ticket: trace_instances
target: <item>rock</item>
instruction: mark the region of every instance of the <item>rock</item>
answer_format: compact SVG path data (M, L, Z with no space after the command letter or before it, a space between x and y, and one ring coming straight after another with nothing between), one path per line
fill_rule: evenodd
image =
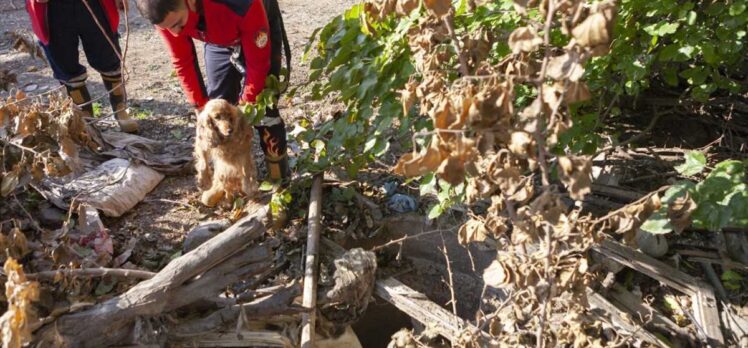
M657 234L653 234L642 230L637 230L636 239L637 244L640 250L646 254L653 257L657 258L661 258L667 254L669 248L668 243L664 235Z
M228 228L232 224L227 220L215 220L201 223L188 233L183 244L183 253L186 253L196 248L219 233Z
M46 202L39 204L39 211L37 217L38 221L43 227L52 228L58 228L62 226L67 217L66 212L58 208L57 208Z
M401 194L393 194L389 200L387 205L390 210L400 213L412 212L417 210L417 203L415 199L407 195Z

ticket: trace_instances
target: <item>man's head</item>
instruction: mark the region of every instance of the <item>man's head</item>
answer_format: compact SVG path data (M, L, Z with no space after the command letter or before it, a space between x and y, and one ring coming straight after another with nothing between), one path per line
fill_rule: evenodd
M187 22L189 14L187 7L184 0L136 0L136 5L141 15L154 24L164 29L168 30L175 35L179 34Z

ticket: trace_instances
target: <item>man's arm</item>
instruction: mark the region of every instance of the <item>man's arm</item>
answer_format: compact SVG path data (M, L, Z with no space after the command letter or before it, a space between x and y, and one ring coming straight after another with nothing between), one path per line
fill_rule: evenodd
M241 35L241 43L244 55L246 70L245 85L240 99L240 103L254 103L257 96L265 87L265 80L270 69L271 44L279 44L270 42L269 27L266 14L262 0L254 0L251 6L242 20L240 31Z
M172 62L177 75L179 78L184 92L187 98L188 102L197 108L201 108L208 101L207 94L203 79L198 64L197 56L194 44L191 38L187 36L174 36L169 31L157 27L172 56Z

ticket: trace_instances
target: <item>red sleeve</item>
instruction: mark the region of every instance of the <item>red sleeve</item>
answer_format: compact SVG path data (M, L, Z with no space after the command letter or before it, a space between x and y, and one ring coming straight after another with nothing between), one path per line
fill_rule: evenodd
M254 103L258 94L264 89L266 78L270 69L271 45L269 27L266 14L262 0L254 0L250 8L242 20L240 31L242 45L245 61L246 70L245 85L240 100L245 103L248 102Z
M206 95L202 78L199 68L194 44L191 38L185 35L175 36L168 31L157 27L172 56L172 60L175 71L180 80L184 92L187 98L188 102L197 107L201 107L207 103L208 99Z

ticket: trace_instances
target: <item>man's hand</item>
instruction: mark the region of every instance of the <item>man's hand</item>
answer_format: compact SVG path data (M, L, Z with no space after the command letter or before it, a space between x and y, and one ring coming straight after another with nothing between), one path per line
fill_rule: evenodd
M116 2L117 8L121 11L127 12L127 11L129 8L128 0L115 0ZM44 0L46 1L48 0Z

